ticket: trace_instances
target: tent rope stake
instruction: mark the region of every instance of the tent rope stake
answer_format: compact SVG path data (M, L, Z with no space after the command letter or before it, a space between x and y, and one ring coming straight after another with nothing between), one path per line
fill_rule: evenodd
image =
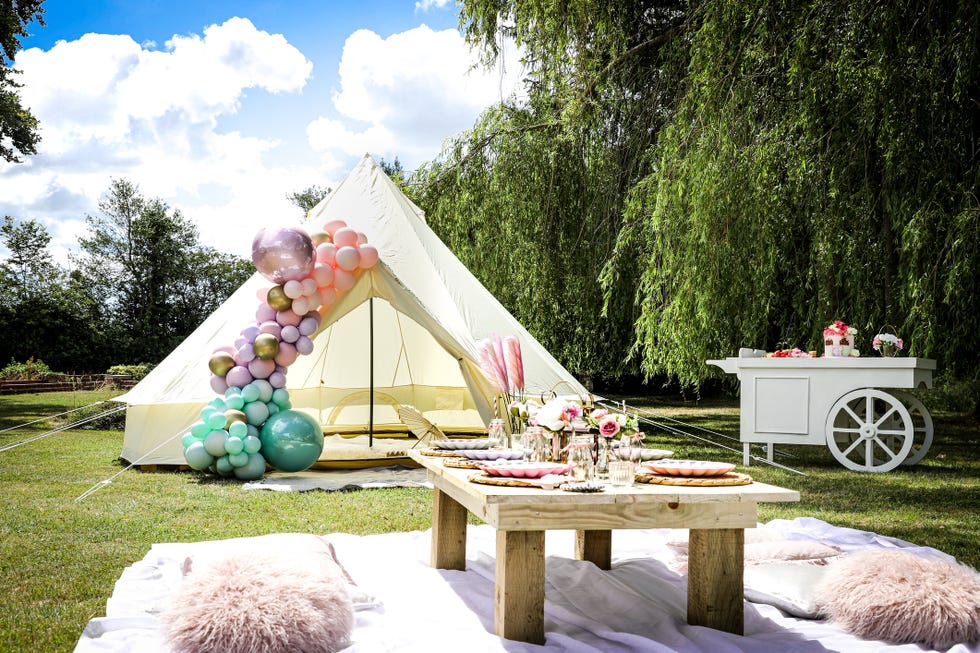
M40 440L54 434L73 429L83 425L120 412L125 410L126 406L120 406L68 424L8 445L0 447L0 453Z

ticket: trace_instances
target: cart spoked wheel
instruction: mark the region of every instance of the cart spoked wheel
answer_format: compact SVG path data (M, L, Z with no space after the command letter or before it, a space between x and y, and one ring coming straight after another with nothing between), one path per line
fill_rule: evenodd
M913 444L908 457L901 463L905 465L915 465L923 459L928 451L933 441L934 430L932 418L922 401L908 393L896 390L888 391L899 400L907 410L912 418L913 428Z
M898 466L908 457L913 445L913 422L910 413L897 398L886 392L871 388L862 388L847 393L838 399L829 411L825 430L828 447L836 459L847 468L857 471L876 472L887 472Z

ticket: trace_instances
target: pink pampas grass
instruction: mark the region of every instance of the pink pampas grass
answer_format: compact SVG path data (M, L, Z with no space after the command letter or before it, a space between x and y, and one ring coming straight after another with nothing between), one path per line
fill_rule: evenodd
M825 576L815 589L816 603L821 612L853 634L863 638L881 640L893 643L921 643L932 649L945 650L957 643L971 642L980 639L980 575L967 566L935 558L929 558L898 550L868 550L847 555L829 565Z
M513 336L507 336L503 341L508 374L508 378L511 384L510 393L516 395L523 392L525 384L524 377L524 370L520 344L517 338Z
M342 569L325 555L297 556L267 553L225 558L190 573L174 598L173 605L163 616L165 636L175 653L288 653L301 651L307 653L333 653L348 646L354 619L352 603Z

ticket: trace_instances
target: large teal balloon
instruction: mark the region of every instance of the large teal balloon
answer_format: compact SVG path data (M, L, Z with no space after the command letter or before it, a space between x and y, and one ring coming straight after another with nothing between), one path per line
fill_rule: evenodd
M260 452L267 462L275 468L287 472L294 472L307 469L316 462L322 452L324 442L322 430L316 420L304 413L293 410L283 410L269 417L261 429L260 439L262 446Z

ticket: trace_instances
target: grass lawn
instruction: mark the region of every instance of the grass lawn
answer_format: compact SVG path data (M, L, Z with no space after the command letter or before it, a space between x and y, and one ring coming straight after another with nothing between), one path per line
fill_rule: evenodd
M125 473L81 502L75 498L123 468L117 458L123 442L120 430L70 430L0 452L0 578L5 594L0 620L0 651L71 651L88 619L104 614L106 600L124 568L144 556L153 542L217 539L277 532L344 532L360 534L427 529L430 524L430 493L427 489L406 488L326 493L242 492L239 482L205 477L196 473ZM920 465L883 474L862 474L842 468L825 447L779 447L788 454L776 460L806 474L802 475L758 464L746 470L758 480L800 490L801 504L763 504L760 520L811 516L839 525L869 530L940 549L977 568L980 563L980 425L968 417L935 413L935 442ZM0 450L58 425L49 421L6 433L2 430L110 397L105 391L0 397ZM735 401L692 402L666 401L656 398L626 398L630 402L678 420L738 438L738 410ZM675 456L741 462L741 454L686 438L648 431L647 446L674 450ZM722 440L725 445L740 451L737 441Z

